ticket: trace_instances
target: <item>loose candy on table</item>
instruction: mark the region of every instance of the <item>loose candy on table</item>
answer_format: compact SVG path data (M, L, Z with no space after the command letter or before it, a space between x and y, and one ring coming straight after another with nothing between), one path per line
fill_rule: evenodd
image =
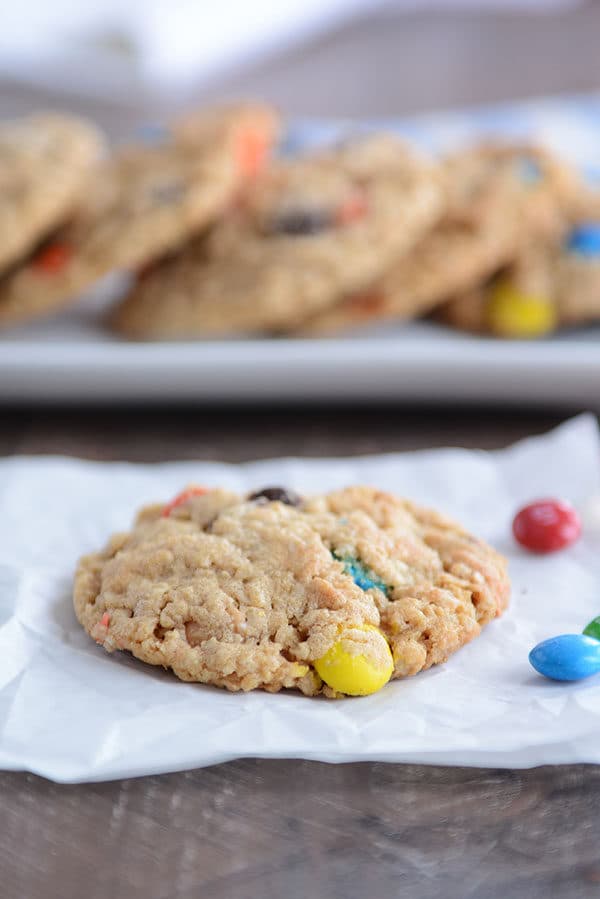
M487 302L486 311L487 324L492 333L500 337L524 339L540 337L555 329L557 322L557 315L555 306L549 299L523 293L509 283L503 282L496 286Z
M591 637L600 641L600 616L596 616L592 621L590 621L583 631L583 634Z
M529 660L534 669L547 678L559 681L575 681L591 676L600 672L600 641L591 636L584 634L564 634L546 640L538 644L529 654Z
M324 682L337 692L354 696L369 695L381 689L389 680L392 674L394 665L391 651L386 639L376 627L369 625L364 625L347 629L322 657L314 662L315 669ZM374 632L369 645L364 643L365 652L361 652L361 633Z
M543 554L553 552L564 548L570 545L578 539L581 533L581 523L578 513L572 506L565 502L552 499L544 499L529 504L521 509L514 518L512 527L514 536L518 543L531 552Z

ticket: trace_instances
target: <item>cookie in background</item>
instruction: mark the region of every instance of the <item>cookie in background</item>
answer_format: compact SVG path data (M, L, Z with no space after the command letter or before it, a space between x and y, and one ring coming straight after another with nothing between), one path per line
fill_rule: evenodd
M397 256L411 248L441 215L444 195L437 165L411 151L404 142L388 134L377 134L315 153L276 163L254 182L239 206L219 222L207 239L196 240L142 277L114 314L113 324L123 335L144 339L170 339L281 332L295 328L306 318L332 306L343 296L377 279Z
M525 243L511 264L497 271L492 278L446 303L439 311L440 320L461 330L504 338L527 339L541 338L562 328L580 326L600 319L600 192L583 185L576 196L567 219L558 233L540 236Z
M85 119L60 113L43 112L22 118L4 121L0 125L0 272L5 271L31 250L54 229L68 220L88 189L92 171L106 151L106 145L103 137L95 125Z
M206 229L237 197L239 191L265 163L278 131L278 117L266 107L249 104L192 114L145 140L121 147L87 178L85 193L72 220L49 237L26 259L0 277L0 327L45 315L73 302L105 275L113 271L133 271L149 264L157 257L174 249L190 236Z
M309 336L328 335L386 320L407 320L430 312L450 295L469 291L516 255L523 243L560 232L566 211L572 206L577 188L577 179L574 170L540 147L502 144L484 144L463 150L443 160L446 194L444 214L415 246L395 260L380 280L356 293L345 296L336 304L309 318L301 324L300 330Z

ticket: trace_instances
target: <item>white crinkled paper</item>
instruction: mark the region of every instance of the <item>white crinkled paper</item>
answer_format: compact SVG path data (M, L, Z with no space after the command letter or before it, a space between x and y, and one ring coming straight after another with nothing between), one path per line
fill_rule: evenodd
M559 633L580 631L600 610L600 443L594 418L582 415L549 434L494 453L456 449L347 459L273 460L238 466L213 463L171 463L156 466L83 462L64 458L13 458L0 461L0 767L33 771L58 781L92 781L197 767L242 756L297 757L335 762L365 760L524 768L547 763L600 762L600 676L575 684L557 684L544 680L528 666L528 651L540 640ZM147 666L123 653L107 654L78 627L71 606L71 579L78 555L101 547L111 532L128 528L137 506L152 500L167 500L190 481L224 485L241 491L276 483L304 492L322 491L357 482L371 483L447 512L508 555L514 590L510 611L443 665L405 681L396 681L370 697L333 702L289 693L231 694L215 688L181 683L167 672ZM548 557L527 556L510 539L510 522L517 507L530 499L551 495L570 499L581 511L586 524L582 541L567 551Z

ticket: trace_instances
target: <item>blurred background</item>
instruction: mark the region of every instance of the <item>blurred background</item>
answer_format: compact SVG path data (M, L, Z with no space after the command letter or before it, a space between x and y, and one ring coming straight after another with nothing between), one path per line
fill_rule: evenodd
M559 92L577 92L600 88L598 45L600 34L600 5L594 0L362 0L218 0L128 0L96 0L91 4L72 0L21 0L3 4L0 55L2 114L8 117L42 105L57 105L92 115L115 136L130 133L137 122L160 117L191 104L243 95L260 97L278 104L285 113L295 116L387 116Z
M130 137L144 124L170 119L185 109L238 98L260 99L275 104L288 119L337 118L353 120L402 117L435 112L533 98L590 94L600 91L600 4L594 0L255 0L250 4L239 0L96 0L91 4L74 0L23 0L4 5L0 35L0 110L5 118L52 106L93 118L114 140ZM298 376L288 372L289 396L310 401L361 397L364 401L445 402L450 399L590 407L596 395L598 329L584 329L583 344L558 346L562 336L522 348L517 341L497 341L492 349L456 333L443 344L443 360L430 322L417 322L414 330L400 328L407 343L386 349L395 368L390 375L376 348L365 346L358 371L354 349L348 351L329 380L322 373L335 362L308 340L296 358ZM219 358L210 343L192 346L184 357L178 349L168 358L132 343L128 359L145 359L146 369L125 362L126 348L99 329L84 331L95 308L84 303L59 318L57 326L33 323L30 329L7 330L0 340L0 394L16 401L139 399L146 401L228 399L245 403L276 398L281 373L288 364L287 350L272 340L268 350L232 347ZM586 119L586 132L577 136L589 162L596 154L600 93ZM562 138L561 152L576 144L573 136L580 123L574 115L540 138ZM79 336L89 339L90 351L77 353ZM562 365L556 388L551 383L557 359ZM488 352L503 366L501 384ZM63 338L71 369L64 373ZM338 393L326 391L337 376ZM168 378L155 365L162 357Z

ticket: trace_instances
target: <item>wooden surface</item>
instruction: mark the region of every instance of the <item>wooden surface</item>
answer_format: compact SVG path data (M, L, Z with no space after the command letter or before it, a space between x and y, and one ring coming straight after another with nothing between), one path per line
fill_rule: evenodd
M0 896L4 899L281 899L448 899L468 897L479 899L586 899L600 895L600 768L577 766L514 772L371 764L332 766L308 762L246 760L192 772L96 785L58 786L28 774L0 774ZM359 115L397 113L423 108L598 86L599 4L592 4L573 14L519 19L513 14L374 18L319 41L314 46L209 88L206 97L254 91L279 101L290 112ZM495 447L555 425L561 415L509 411L382 408L358 409L169 409L0 409L0 453L65 453L89 458L152 461L190 458L239 460L293 453L304 455L367 453L444 445ZM93 111L114 133L129 132L137 119L160 114L160 103L127 111L96 104ZM48 97L8 84L0 87L3 113L39 107Z
M98 785L58 786L27 774L0 774L0 896L4 899L148 899L395 899L452 899L458 897L517 899L592 899L600 894L600 768L576 766L517 772L376 764L329 765L295 761L243 760L198 771ZM142 460L209 458L233 461L289 453L313 455L391 451L449 444L494 447L557 425L560 415L475 410L405 409L396 406L365 409L168 409L115 411L53 410L2 410L0 453L66 452L89 458Z

